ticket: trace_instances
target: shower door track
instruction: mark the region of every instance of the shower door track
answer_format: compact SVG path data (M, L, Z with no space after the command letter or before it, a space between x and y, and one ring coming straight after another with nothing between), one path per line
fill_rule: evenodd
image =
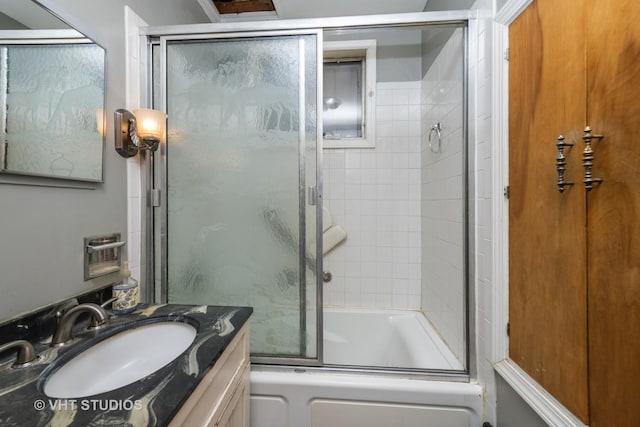
M432 25L465 25L471 20L476 19L476 13L468 10L458 11L427 12L396 14L344 17L301 19L288 19L276 21L227 22L204 24L157 26L140 27L140 36L154 37L186 35L235 33L238 32L271 31L282 31L318 29L324 30L339 29L362 29L384 27L399 27Z

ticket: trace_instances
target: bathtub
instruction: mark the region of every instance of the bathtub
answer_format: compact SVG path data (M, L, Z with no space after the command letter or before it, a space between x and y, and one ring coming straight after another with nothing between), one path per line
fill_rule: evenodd
M334 365L349 365L381 367L413 368L443 370L462 370L463 366L439 336L422 313L417 311L334 309L324 309L324 363Z
M379 427L475 427L481 425L482 413L482 388L477 383L437 381L406 375L383 375L374 371L342 370L327 368L289 368L275 369L271 367L252 366L250 377L251 385L251 427L351 427L356 426ZM461 365L441 341L426 319L419 313L398 311L342 310L324 310L324 326L325 364L406 367L421 367L425 365L433 369L460 369Z

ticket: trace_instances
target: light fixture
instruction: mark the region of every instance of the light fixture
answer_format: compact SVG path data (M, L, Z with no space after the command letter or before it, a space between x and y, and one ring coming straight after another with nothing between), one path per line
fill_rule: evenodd
M102 137L106 136L105 135L105 129L104 125L105 125L104 109L100 108L99 109L95 109L94 112L96 120L96 126L98 134Z
M114 112L115 136L115 149L122 157L131 157L136 155L139 150L155 151L161 139L165 133L166 119L167 115L161 111L149 109L137 109L132 112L125 109L119 109Z

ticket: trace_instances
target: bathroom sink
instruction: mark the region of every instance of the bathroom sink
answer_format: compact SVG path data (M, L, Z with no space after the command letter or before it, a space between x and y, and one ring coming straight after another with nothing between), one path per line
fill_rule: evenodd
M162 322L149 323L120 332L95 344L74 357L46 378L44 393L51 398L78 398L95 395L116 389L140 380L165 366L182 354L194 341L197 329L189 323L176 321L160 321Z

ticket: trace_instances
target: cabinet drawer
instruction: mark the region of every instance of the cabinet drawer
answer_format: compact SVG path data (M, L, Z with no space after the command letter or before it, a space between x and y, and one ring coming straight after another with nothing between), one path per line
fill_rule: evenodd
M211 427L244 427L250 425L250 410L249 406L250 398L250 376L249 378L250 369L248 365L244 369L240 382L235 390L231 399L228 404L221 413L219 419L214 426L208 426Z
M206 376L202 380L172 420L168 427L200 427L208 425L214 425L214 422L220 418L223 411L229 404L235 391L242 379L243 373L249 364L249 321L241 329Z

